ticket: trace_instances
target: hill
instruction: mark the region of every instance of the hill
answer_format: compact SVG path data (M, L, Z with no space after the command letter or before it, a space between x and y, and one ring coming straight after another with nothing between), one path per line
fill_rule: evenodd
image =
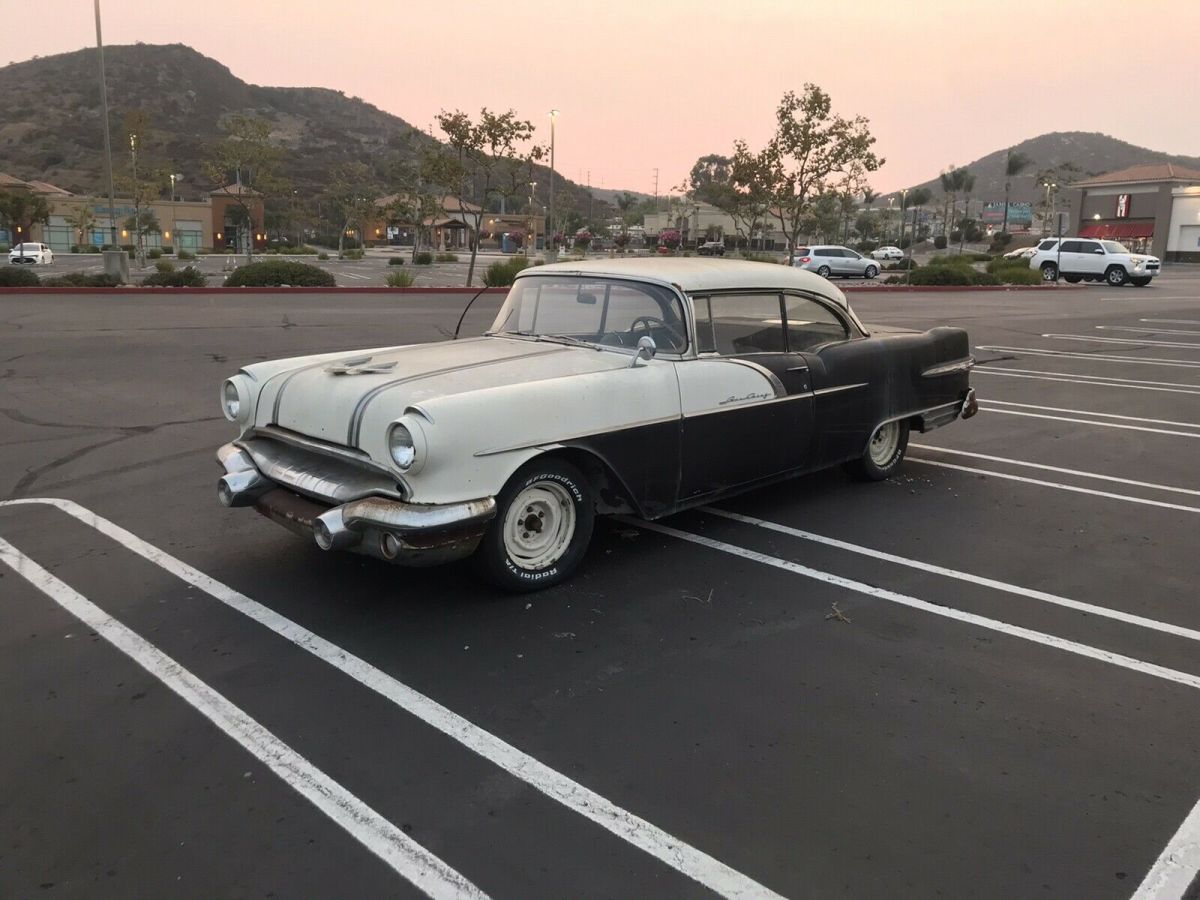
M367 163L381 176L395 153L405 153L411 138L419 143L432 140L403 120L355 97L325 88L262 87L240 80L225 66L186 45L138 45L105 47L106 75L113 135L114 170L119 171L126 161L118 131L124 114L137 108L148 114L152 132L144 139L142 155L148 164L165 166L184 176L176 190L189 198L205 195L213 187L201 171L206 146L222 137L220 123L229 113L246 112L269 120L273 138L284 149L284 170L302 196L318 195L339 163L352 160ZM77 193L99 193L104 185L103 136L94 48L11 64L0 69L0 171L22 179L47 181ZM554 184L564 198L584 191L559 175ZM538 176L538 195L549 191L548 171Z
M1022 142L1011 148L1032 158L1030 166L1012 180L1011 200L1036 202L1041 194L1035 177L1041 172L1060 169L1065 165L1073 165L1082 177L1121 169L1140 164L1169 162L1192 168L1200 168L1200 158L1174 155L1137 146L1097 132L1052 132ZM986 200L1004 200L1004 170L1008 148L1003 148L966 165L976 177L974 197ZM937 176L914 187L928 188L936 198L942 193Z

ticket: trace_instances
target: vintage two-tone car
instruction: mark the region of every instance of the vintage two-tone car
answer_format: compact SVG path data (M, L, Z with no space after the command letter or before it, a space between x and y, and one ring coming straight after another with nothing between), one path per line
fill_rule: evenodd
M561 263L527 269L517 277L489 333L470 339L317 355L248 365L221 386L221 409L239 429L238 439L220 448L219 500L227 506L251 506L283 526L311 536L322 550L350 550L397 563L428 564L471 556L489 579L510 590L530 590L558 583L573 571L587 550L596 514L625 513L652 519L777 480L843 463L862 479L886 479L902 464L910 430L927 431L976 412L967 333L944 326L921 332L863 326L839 290L815 273L772 264L705 259L633 259Z

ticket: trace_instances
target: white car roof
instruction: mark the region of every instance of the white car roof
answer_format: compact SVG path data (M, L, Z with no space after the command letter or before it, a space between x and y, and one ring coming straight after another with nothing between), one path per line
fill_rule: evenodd
M657 282L676 287L686 293L695 293L726 290L801 290L828 298L848 310L849 306L844 293L818 274L786 265L752 261L705 258L656 258L652 257L564 262L526 268L517 277L556 274L574 274L595 277L608 275Z

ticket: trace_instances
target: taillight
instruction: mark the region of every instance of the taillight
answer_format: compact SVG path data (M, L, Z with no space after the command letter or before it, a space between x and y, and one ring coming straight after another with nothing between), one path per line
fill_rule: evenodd
M811 261L811 257L803 257L799 258L799 262L802 263L807 263Z

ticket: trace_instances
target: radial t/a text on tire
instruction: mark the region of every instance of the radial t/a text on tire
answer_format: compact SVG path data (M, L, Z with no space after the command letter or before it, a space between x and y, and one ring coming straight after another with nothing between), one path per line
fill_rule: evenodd
M872 435L862 456L845 464L846 470L854 477L861 480L876 481L887 479L897 473L902 465L906 451L910 428L909 423L902 420L882 424Z
M591 486L579 470L565 460L548 457L533 460L515 473L497 497L497 512L475 554L475 564L488 580L505 590L516 592L539 590L560 583L572 573L584 556L592 534L595 513Z

